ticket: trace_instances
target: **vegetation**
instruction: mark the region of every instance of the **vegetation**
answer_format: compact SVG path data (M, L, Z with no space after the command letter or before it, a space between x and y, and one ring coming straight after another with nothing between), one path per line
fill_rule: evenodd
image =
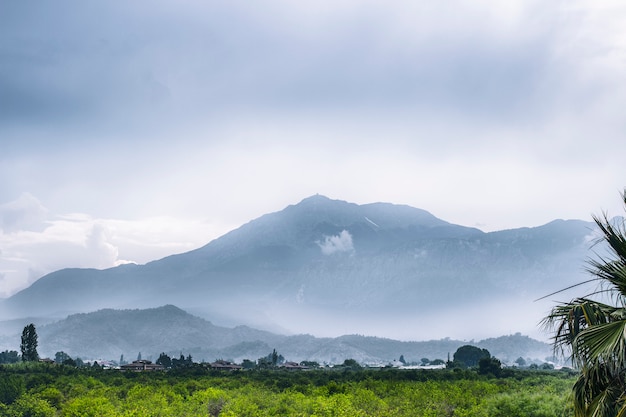
M593 277L590 282L596 281L598 285L597 290L592 293L565 303L558 304L545 319L545 324L555 332L554 339L555 348L563 352L570 352L574 365L580 369L580 374L573 388L573 399L576 416L590 416L601 417L626 416L626 226L623 218L618 221L609 219L605 212L602 216L594 216L594 220L601 233L601 238L597 241L602 244L601 250L606 253L589 262L589 271ZM626 190L621 196L626 208Z
M468 369L415 370L347 368L302 371L260 370L225 372L212 371L198 366L158 372L127 372L30 362L0 366L0 416L219 416L223 417L262 416L462 416L482 417L519 416L550 417L572 415L567 405L567 393L574 379L568 371L550 371L511 370L503 377L486 376Z
M5 350L4 352L0 352L0 364L4 364L15 363L19 361L20 357L17 351L13 351Z
M478 366L480 361L483 359L487 359L491 358L491 354L488 350L479 348L475 346L469 345L466 345L459 347L453 356L453 363L463 367L473 367Z
M36 361L40 358L37 351L38 341L38 337L36 332L35 325L32 323L24 327L21 338L21 343L20 347L22 359L24 361Z

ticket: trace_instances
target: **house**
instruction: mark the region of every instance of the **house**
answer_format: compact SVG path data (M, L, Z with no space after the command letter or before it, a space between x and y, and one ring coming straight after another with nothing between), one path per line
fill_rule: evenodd
M305 366L295 362L286 362L279 366L280 367L287 370L306 370L311 369L307 366Z
M218 360L214 362L209 364L210 368L213 370L227 370L231 371L240 370L244 368L241 366L228 361L222 360Z
M156 371L166 369L162 365L156 364L152 364L152 362L148 360L136 360L131 363L122 365L120 367L121 370L126 371Z

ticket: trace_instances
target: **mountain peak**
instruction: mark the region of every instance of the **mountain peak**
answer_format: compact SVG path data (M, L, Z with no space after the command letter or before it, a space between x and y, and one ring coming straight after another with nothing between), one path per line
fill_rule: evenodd
M320 194L316 194L305 198L299 203L297 204L304 204L320 202L327 202L332 200L328 197Z
M346 205L355 206L357 205L341 200L336 200L320 194L316 194L305 198L298 203L288 207L296 207L311 208L315 209L328 207L332 205Z

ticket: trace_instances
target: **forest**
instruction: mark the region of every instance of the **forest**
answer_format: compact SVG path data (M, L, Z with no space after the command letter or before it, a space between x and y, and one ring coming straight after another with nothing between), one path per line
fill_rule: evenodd
M446 416L504 417L519 416L540 417L571 416L573 412L568 398L575 376L571 370L509 369L498 376L480 373L474 368L400 370L392 368L375 369L340 367L304 371L268 370L217 371L199 367L185 368L153 372L128 372L91 367L80 368L37 362L19 362L0 366L0 417L32 416L41 417L64 416L213 416L231 417L254 416L427 416L431 417Z

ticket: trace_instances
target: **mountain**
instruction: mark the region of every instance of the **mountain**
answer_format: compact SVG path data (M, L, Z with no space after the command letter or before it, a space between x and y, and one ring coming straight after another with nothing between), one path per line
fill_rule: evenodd
M473 338L508 333L533 331L548 305L532 301L583 279L583 262L588 256L591 222L557 220L543 226L488 233L446 222L421 209L385 203L359 205L316 195L280 211L262 216L196 250L141 265L125 265L104 270L82 269L65 269L46 275L24 290L3 301L0 308L6 319L34 316L62 318L70 314L106 309L147 308L170 304L226 325L245 324L282 333L310 333L321 335L360 333L414 340L451 336Z
M172 305L149 309L119 310L106 309L90 313L75 314L57 322L37 327L40 355L52 358L57 351L64 351L71 356L86 359L98 359L117 360L122 355L129 360L141 353L142 358L155 360L162 351L173 357L191 354L196 361L212 361L219 358L233 359L239 362L245 359L255 360L270 354L274 348L287 359L296 361L313 360L323 363L341 363L346 359L351 358L363 363L389 363L403 355L408 362L420 362L422 358L445 359L459 347L470 342L448 339L419 342L405 342L383 338L354 335L347 335L335 338L317 338L310 335L284 336L243 326L229 328L215 325L208 321L190 314ZM519 357L543 360L551 353L550 345L517 334L470 343L487 349L495 356L510 364ZM12 337L13 344L8 339L0 348L12 350L19 341L19 332Z

